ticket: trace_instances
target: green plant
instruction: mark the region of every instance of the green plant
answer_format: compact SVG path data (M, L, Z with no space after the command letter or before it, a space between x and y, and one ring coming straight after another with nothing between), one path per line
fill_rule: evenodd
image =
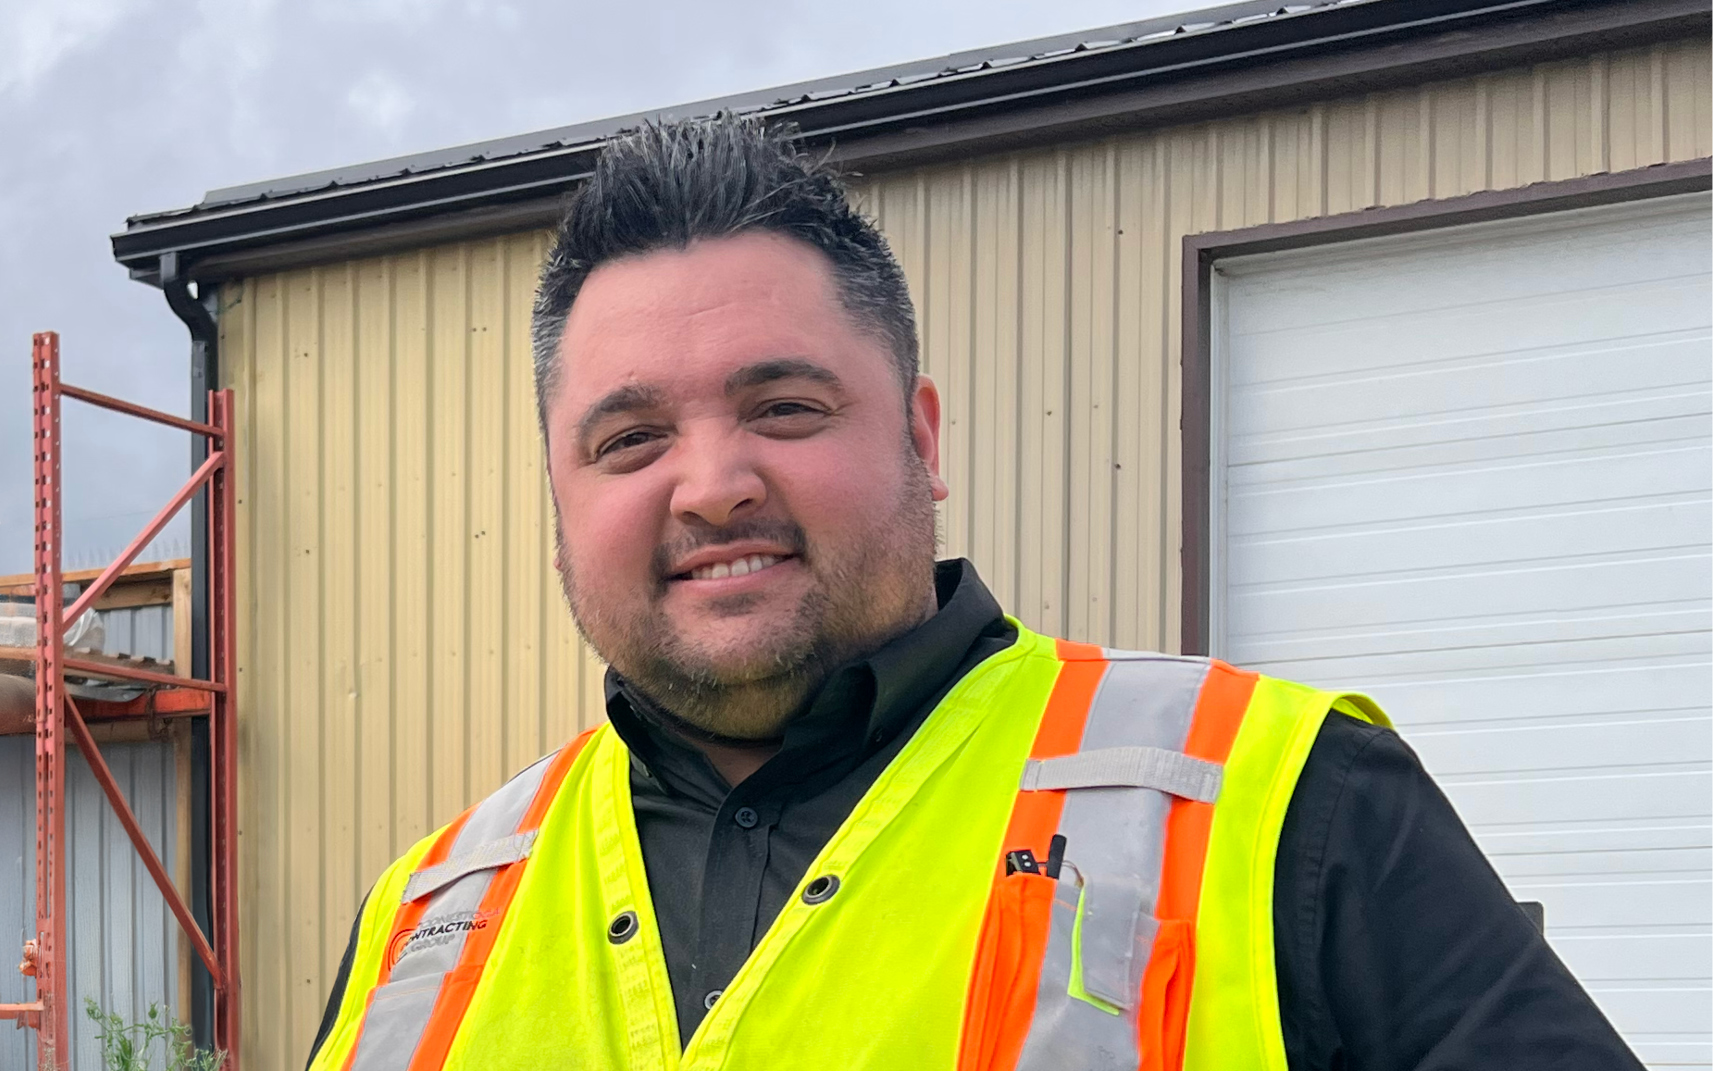
M86 998L86 1015L97 1024L97 1039L100 1044L104 1071L153 1071L151 1052L164 1051L167 1060L162 1071L218 1071L224 1063L225 1053L217 1051L198 1051L192 1043L190 1027L163 1014L157 1005L151 1004L143 1021L128 1023L116 1013L105 1013L93 999Z

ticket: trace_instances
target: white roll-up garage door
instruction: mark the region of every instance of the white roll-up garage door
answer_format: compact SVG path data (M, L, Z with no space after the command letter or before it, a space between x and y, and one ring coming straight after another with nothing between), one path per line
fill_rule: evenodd
M1367 690L1389 710L1519 899L1544 901L1549 940L1652 1067L1713 1066L1713 727L1710 662L1713 323L1707 197L1698 195L1226 261L1214 266L1212 651L1277 676Z

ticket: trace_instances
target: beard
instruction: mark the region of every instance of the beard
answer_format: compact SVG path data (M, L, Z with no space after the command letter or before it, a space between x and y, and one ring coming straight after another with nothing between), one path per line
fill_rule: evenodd
M929 476L913 453L906 455L899 491L888 510L860 532L841 531L837 544L810 540L800 525L787 519L752 519L694 532L655 549L650 589L602 601L580 582L555 508L557 562L564 594L579 631L595 651L684 735L709 742L739 744L778 739L838 666L866 656L921 622L932 609L936 544L935 514ZM781 608L764 595L744 594L711 601L708 609L722 618L766 611L772 619L747 637L741 651L713 649L675 623L665 611L670 565L701 548L757 538L789 548L812 581L793 607Z

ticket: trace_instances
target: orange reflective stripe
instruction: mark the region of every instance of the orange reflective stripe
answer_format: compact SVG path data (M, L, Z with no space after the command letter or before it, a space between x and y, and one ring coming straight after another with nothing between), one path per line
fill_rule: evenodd
M1027 848L1043 861L1064 809L1064 791L1018 792L998 861L967 996L957 1071L1008 1071L1015 1067L1029 1031L1049 927L1054 882L1042 876L1004 873L1004 857L1009 851ZM1071 754L1078 751L1092 701L1108 665L1101 647L1058 639L1057 654L1062 663L1032 744L1030 758L1041 759Z
M504 866L493 878L483 896L478 913L492 920L489 925L468 932L457 966L447 974L409 1067L409 1071L440 1071L465 1016L487 960L521 880L528 857ZM554 757L515 832L524 834L538 829L572 765L595 730L591 729L581 734Z
M1072 754L1078 750L1093 698L1108 665L1099 647L1058 640L1058 656L1063 663L1044 712L1029 757L1040 759ZM1004 840L1004 851L1027 848L1044 861L1049 842L1058 827L1064 804L1063 791L1019 792ZM1003 851L998 866L1003 875Z
M1166 825L1160 891L1155 915L1161 922L1154 950L1144 971L1139 1025L1141 1029L1141 1071L1179 1071L1183 1065L1189 1002L1194 980L1194 928L1215 804L1178 798L1173 801ZM1184 751L1191 756L1223 764L1228 757L1259 677L1214 659L1199 694Z
M396 911L375 984L368 994L368 1000L372 1003L375 993L388 982L399 950L420 923L429 903L430 897L423 897L416 900L402 903ZM418 870L444 862L464 825L476 808L473 804L447 825L418 864ZM363 1026L359 1024L358 1033L344 1062L344 1071L350 1071L360 1047ZM368 1017L365 1010L364 1022Z
M1089 710L1107 666L1101 647L1058 639L1056 653L1063 664L1041 719L1029 758L1042 759L1072 754L1079 749ZM1004 840L1004 851L1027 848L1044 861L1050 839L1058 827L1064 804L1063 791L1019 792ZM998 865L1003 873L1003 851Z
M1175 799L1168 819L1161 890L1157 910L1157 917L1194 920L1198 906L1203 869L1214 808L1213 804L1181 799ZM1255 673L1238 670L1226 663L1212 660L1198 699L1184 751L1188 755L1223 765L1228 757L1258 679Z

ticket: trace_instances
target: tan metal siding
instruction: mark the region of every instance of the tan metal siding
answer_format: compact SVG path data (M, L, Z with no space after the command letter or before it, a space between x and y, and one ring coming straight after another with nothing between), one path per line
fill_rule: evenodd
M226 288L222 315L224 372L239 394L244 949L248 1062L265 1071L301 1067L358 901L380 870L410 843L601 714L599 666L579 646L549 565L552 539L526 361L528 311L542 236L518 235L246 280ZM862 188L906 268L921 318L925 365L945 393L944 467L954 493L941 514L946 553L972 556L1005 606L1032 626L1096 642L1173 649L1178 644L1178 271L1181 236L1710 155L1709 51L1694 40L1225 120L873 177Z
M527 235L250 280L226 290L222 320L226 372L240 399L240 669L245 706L242 757L244 952L249 1058L272 1069L301 1067L358 902L379 872L411 843L598 716L599 670L581 654L550 569L551 539L524 345L541 238Z
M1122 646L1177 647L1179 258L1182 235L1393 205L1709 155L1709 51L1705 43L1685 41L1321 103L1293 109L875 177L863 186L867 205L882 222L910 276L922 326L925 366L946 395L944 463L954 494L944 509L945 550L973 557L1008 608L1034 627Z

